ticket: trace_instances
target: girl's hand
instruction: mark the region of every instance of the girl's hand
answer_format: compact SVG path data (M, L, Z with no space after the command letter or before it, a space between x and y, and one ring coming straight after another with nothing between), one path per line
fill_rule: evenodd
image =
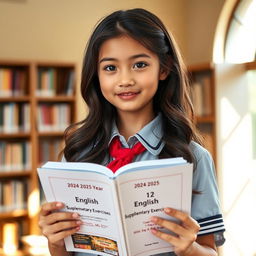
M65 212L61 212L57 211L63 208L65 204L58 202L49 202L51 203L46 203L42 205L41 210L39 214L39 227L41 228L42 232L47 238L50 245L54 247L64 246L64 238L78 231L82 223L79 219L79 215L76 213Z
M157 217L152 217L151 220L153 223L165 228L171 231L177 235L167 234L158 230L152 228L152 233L158 237L170 243L174 246L174 251L178 256L188 255L192 248L193 243L197 240L197 234L200 228L199 224L191 217L187 214L181 211L169 208L165 208L165 213L172 217L179 220L181 224L174 223L174 222Z

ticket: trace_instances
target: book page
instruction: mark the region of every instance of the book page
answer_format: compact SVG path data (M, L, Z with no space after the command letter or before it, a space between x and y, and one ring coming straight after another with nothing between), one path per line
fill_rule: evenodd
M119 197L121 208L121 213L124 225L128 250L128 255L133 256L145 256L174 251L173 250L172 246L168 243L156 237L151 233L150 229L155 228L165 232L167 231L149 221L151 216L158 216L167 219L172 219L167 215L163 211L165 207L170 207L184 211L189 213L191 205L192 183L192 164L184 164L182 165L152 169L143 171L126 173L117 177L117 181L119 192Z
M65 241L66 249L70 251L85 252L103 256L114 255L126 255L126 251L124 243L122 228L117 202L114 181L106 176L98 173L71 170L49 169L39 168L38 171L41 183L45 193L48 202L55 201L59 201L64 203L65 207L63 211L75 212L79 214L83 224L77 233L66 238ZM62 163L64 166L66 163Z
M138 171L147 169L147 170L151 169L162 168L166 166L178 165L187 163L188 162L181 157L177 157L175 158L160 159L154 160L147 160L129 163L129 164L123 166L116 171L114 175L115 177L120 175L123 173Z
M103 174L111 178L115 176L114 175L112 171L106 167L98 164L93 163L77 162L60 162L48 161L41 167L47 169L47 168L51 169L55 169L60 170L58 169L71 171L90 172Z

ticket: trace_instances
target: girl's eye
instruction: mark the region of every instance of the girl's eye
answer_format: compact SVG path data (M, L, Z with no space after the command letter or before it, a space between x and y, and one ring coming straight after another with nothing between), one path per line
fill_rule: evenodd
M115 71L116 69L117 68L113 65L107 65L109 66L105 66L104 69L104 70L109 71Z
M141 69L146 67L147 66L149 65L144 62L137 62L139 63L135 63L134 66L135 69Z

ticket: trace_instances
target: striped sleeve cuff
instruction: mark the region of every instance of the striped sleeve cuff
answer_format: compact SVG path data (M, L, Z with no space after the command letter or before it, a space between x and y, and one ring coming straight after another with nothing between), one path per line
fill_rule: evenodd
M222 216L223 215L220 214L213 216L198 220L197 220L200 226L200 229L198 233L198 236L203 235L215 233L220 232L224 232L225 230L225 228Z

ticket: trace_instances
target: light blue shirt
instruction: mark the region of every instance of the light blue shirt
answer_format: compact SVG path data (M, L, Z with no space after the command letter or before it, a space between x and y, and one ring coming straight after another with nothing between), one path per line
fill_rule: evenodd
M207 150L195 142L191 142L189 146L196 158L197 164L193 174L193 190L201 192L198 194L193 194L192 198L191 215L200 225L200 231L198 232L198 236L202 235L213 234L215 235L215 239L216 245L220 245L224 243L223 231L225 230L220 207L218 191L216 181L214 164L211 156ZM119 136L121 142L123 147L130 148L138 141L142 143L146 149L143 153L137 156L133 161L150 160L157 159L164 146L162 139L163 132L162 127L162 117L160 113L158 116L137 133L126 141L124 137L120 135L116 126L114 125L111 138L109 144L114 137ZM75 253L74 256L91 256L94 254L82 253ZM167 256L176 255L173 253L167 253L163 254L158 254L158 256ZM105 159L104 164L108 164Z

